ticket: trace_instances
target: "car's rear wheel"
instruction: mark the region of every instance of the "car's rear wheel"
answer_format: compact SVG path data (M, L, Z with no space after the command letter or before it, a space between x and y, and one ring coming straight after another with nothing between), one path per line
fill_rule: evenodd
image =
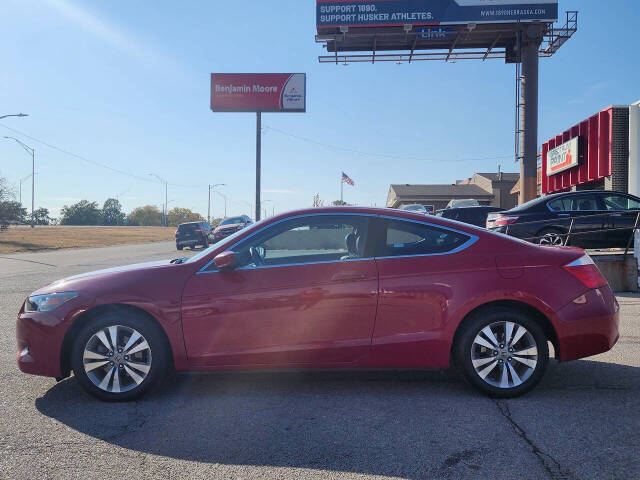
M538 244L542 245L557 246L561 246L565 245L567 235L560 231L556 229L548 228L550 229L544 229L536 235L536 239Z
M168 350L163 335L153 322L141 315L125 310L115 310L91 319L76 336L72 350L71 365L80 385L90 394L106 401L117 401L130 400L140 395L164 376L168 362Z
M466 380L482 392L497 397L515 397L523 394L532 389L542 378L547 367L549 355L547 339L542 328L533 318L518 310L506 308L494 308L476 313L463 326L455 347L456 362Z

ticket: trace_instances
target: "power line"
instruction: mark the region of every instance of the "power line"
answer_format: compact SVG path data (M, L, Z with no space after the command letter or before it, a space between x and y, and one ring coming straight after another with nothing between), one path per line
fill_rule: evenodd
M0 123L0 126L10 131L18 134L24 137L48 147L59 152L99 167L142 181L149 183L157 183L156 181L140 175L122 170L108 165L69 151L43 140L37 138L13 128ZM207 185L185 185L170 183L167 184L174 187L193 188L205 187Z
M408 156L403 156L388 154L368 152L348 147L334 145L322 142L309 138L289 133L279 129L263 124L263 128L279 133L283 135L320 146L348 152L366 156L378 157L399 160L410 160L430 162L458 162L473 161L496 160L500 159L513 158L513 154L500 156L463 158L457 159L444 159L428 158Z

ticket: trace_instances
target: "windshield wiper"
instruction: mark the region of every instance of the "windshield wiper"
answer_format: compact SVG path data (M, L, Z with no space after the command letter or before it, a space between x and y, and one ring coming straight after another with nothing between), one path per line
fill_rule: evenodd
M184 263L185 260L189 258L187 257L181 257L179 258L173 259L169 262L172 264L180 264Z

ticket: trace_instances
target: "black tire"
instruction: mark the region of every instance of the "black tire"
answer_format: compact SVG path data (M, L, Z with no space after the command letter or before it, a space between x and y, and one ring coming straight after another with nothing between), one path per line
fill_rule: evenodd
M115 309L88 320L75 337L71 353L71 366L80 385L90 394L104 401L126 401L131 400L141 395L163 378L169 365L169 350L166 339L158 326L151 320L140 314L122 309ZM144 337L134 342L128 350L133 350L145 340L150 348L136 355L147 355L149 366L143 365L149 371L145 373L135 369L134 365L138 365L132 355L129 362L118 371L118 390L122 384L123 390L128 383L131 388L125 391L115 392L115 371L111 373L111 378L107 381L106 388L113 391L104 390L94 383L99 375L108 376L110 369L109 362L102 367L96 368L89 373L85 370L85 365L91 361L85 359L85 350L90 340L101 346L104 356L108 355L103 343L97 343L97 334L110 326L118 326L116 335L124 344L128 339L126 335L131 329ZM129 367L133 367L134 374L139 374L138 379L146 375L139 383L126 371ZM110 338L106 338L111 346L112 342ZM110 360L117 360L112 355ZM89 347L92 351L97 348Z
M473 387L490 396L500 398L511 398L519 396L529 391L539 383L547 368L549 356L548 341L542 328L535 319L517 309L497 307L478 312L471 317L462 325L454 348L455 362L462 375ZM530 343L534 340L537 351L535 368L520 362L510 354L506 343L499 343L497 350L491 351L478 343L473 343L484 328L490 326L499 332L493 337L499 342L505 340L500 338L499 327L507 322L513 323L511 338L515 339L518 325L525 328L527 332L513 344L515 351L524 351L525 340ZM497 374L502 381L502 368L507 370L507 387L502 387L491 383L498 383L494 378ZM475 361L481 364L477 368L481 370L490 369L494 358L488 359L495 356L496 364L483 380L473 363ZM523 354L522 358L529 363L533 360L533 355ZM473 358L480 351L485 351L486 357ZM516 373L517 379L511 373L512 369L520 372ZM523 373L523 368L526 373L526 379ZM483 335L482 339L489 338ZM523 380L517 375L522 375ZM507 347L501 350L501 346Z
M183 250L184 247L182 245L178 245L176 246L177 250L181 250L179 251Z
M550 227L543 229L536 234L535 243L542 245L561 246L566 244L567 238L567 233L559 229Z

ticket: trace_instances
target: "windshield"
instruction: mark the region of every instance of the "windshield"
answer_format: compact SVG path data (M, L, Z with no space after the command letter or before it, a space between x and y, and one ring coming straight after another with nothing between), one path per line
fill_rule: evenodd
M411 206L406 206L404 209L407 211L424 211L426 210L425 207L424 207L420 205L409 205Z
M232 217L222 221L220 225L227 225L234 224L243 223L243 217Z

